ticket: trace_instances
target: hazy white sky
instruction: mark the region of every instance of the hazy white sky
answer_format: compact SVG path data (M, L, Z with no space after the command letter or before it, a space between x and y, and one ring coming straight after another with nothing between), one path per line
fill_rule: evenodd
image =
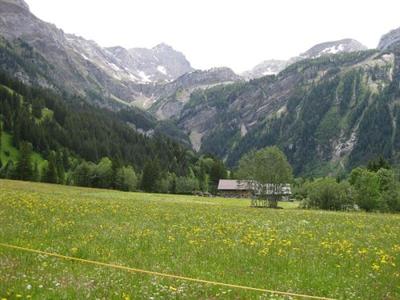
M159 43L164 42L183 52L194 67L203 69L219 66L228 66L239 72L249 69L264 59L286 59L305 51L316 43L345 38L354 38L371 48L376 47L381 35L400 26L400 0L361 1L357 0L170 0L26 0L34 14L43 20L53 23L68 33L73 33L95 41L102 46L111 46L120 45L127 48L138 47L152 47Z

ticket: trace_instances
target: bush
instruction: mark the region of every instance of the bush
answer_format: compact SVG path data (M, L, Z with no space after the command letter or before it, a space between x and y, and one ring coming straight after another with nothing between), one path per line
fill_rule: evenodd
M196 178L184 177L177 177L176 180L176 193L181 194L190 194L194 191L199 189L199 186L198 181Z
M115 181L116 188L125 191L135 191L135 190L137 186L137 177L135 172L132 166L126 166L128 167L123 167L117 170L116 175L116 183Z
M351 186L347 182L343 182L337 183L335 179L331 178L324 178L315 181L307 185L307 191L308 197L303 204L305 207L312 208L318 208L328 210L342 210L354 206L354 202L352 196L353 192Z
M376 174L377 174L379 182L379 188L381 192L380 203L380 210L387 211L400 211L400 189L399 184L396 178L394 171L384 168L380 168Z
M367 211L371 211L376 210L380 207L380 189L379 178L377 174L368 170L360 168L355 168L352 172L350 176L350 183L354 186L355 192L355 200L358 206L363 209Z

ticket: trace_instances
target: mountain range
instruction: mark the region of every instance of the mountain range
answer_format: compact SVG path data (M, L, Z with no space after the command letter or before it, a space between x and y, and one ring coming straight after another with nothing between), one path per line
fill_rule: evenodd
M212 153L223 159L231 166L235 166L240 156L252 149L276 144L285 151L297 174L338 174L381 154L390 160L397 160L400 144L399 117L399 70L400 28L383 35L377 49L369 50L357 41L350 39L321 43L288 60L266 60L249 71L239 75L228 68L215 68L208 70L195 70L183 54L162 43L150 49L140 48L127 49L120 47L102 48L95 42L64 32L60 29L35 17L24 0L0 0L0 68L28 85L49 88L60 94L67 93L85 98L89 103L115 111L124 110L139 112L132 107L144 109L140 114L153 122L168 121L174 124L174 132L181 136L187 135L193 148L197 151Z

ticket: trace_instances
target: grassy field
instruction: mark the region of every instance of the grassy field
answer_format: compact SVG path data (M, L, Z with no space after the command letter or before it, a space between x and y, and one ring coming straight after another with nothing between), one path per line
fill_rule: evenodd
M1 180L0 185L0 242L104 262L203 279L262 288L344 299L400 299L400 215L304 211L287 204L284 210L250 209L248 201L155 194L131 193ZM84 299L282 299L278 296L158 277L85 264L0 247L0 299Z

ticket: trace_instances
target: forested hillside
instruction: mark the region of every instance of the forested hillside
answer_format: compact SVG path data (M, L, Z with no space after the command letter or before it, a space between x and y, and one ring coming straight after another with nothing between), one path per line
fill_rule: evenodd
M196 136L200 151L209 152L224 158L230 166L235 166L242 155L254 148L258 149L271 145L278 145L285 152L297 175L321 175L345 173L354 167L382 155L393 163L397 163L400 149L399 112L400 89L399 85L400 71L400 55L396 50L380 52L372 50L359 52L326 56L302 61L292 65L276 76L268 76L250 81L193 93L190 100L183 109L179 123L191 136Z
M61 96L50 90L28 86L1 73L0 78L0 113L3 131L12 135L12 143L14 147L21 150L18 156L19 161L33 151L42 155L48 162L42 169L31 162L30 170L24 175L14 173L19 162L9 159L3 163L2 176L6 177L101 187L116 187L116 174L120 171L122 178L124 173L128 172L130 177L134 177L135 187L130 189L142 188L151 191L162 190L166 192L176 190L174 179L190 181L191 186L185 192L190 192L194 189L208 190L208 176L215 161L211 158L204 158L204 162L189 149L171 140L155 128L150 136L134 129L136 126L147 130L154 127L154 120L149 119L138 111L125 111L113 112L90 105L82 98L65 94ZM146 180L146 176L151 178L151 186L142 186L142 179ZM144 178L136 178L141 174Z

